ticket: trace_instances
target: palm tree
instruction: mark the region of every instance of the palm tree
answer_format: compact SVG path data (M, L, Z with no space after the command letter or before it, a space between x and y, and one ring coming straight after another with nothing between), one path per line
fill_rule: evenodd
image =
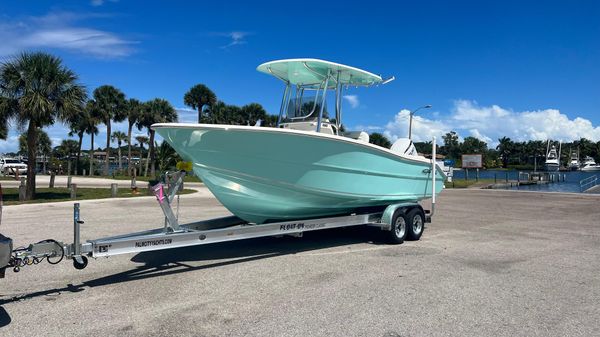
M502 164L503 168L506 168L508 164L509 158L512 153L514 149L514 144L510 138L506 137L501 137L503 138L498 139L499 143L496 147L502 159Z
M204 84L197 84L191 88L184 96L184 104L198 111L198 120L199 124L203 119L202 112L202 106L206 104L212 107L216 104L217 100L215 93L211 90Z
M6 140L8 136L9 127L10 111L14 109L9 105L15 104L14 100L10 100L3 97L2 91L2 87L0 87L0 139Z
M140 162L140 166L141 164L141 160L143 156L144 145L148 143L148 137L143 135L139 135L135 137L135 138L138 143L140 148L139 154ZM139 172L140 174L142 173L140 172Z
M175 110L167 100L156 98L152 100L144 103L144 112L138 123L138 128L147 127L149 134L149 148L148 159L146 163L145 176L148 176L148 171L149 161L151 164L151 176L155 177L155 163L154 142L155 132L151 127L152 124L159 123L173 122L177 120L177 114Z
M93 93L94 101L94 108L101 120L107 126L106 151L106 158L104 170L104 175L108 175L109 167L111 131L111 121L120 122L126 118L126 104L125 95L118 89L109 85L104 85L95 89Z
M128 167L129 175L132 175L131 158L131 149L132 143L131 145L132 128L138 121L141 116L142 112L142 106L141 102L136 99L131 98L133 99L129 99L127 106L128 134L127 132L128 154Z
M264 108L260 104L256 103L251 103L241 107L240 110L242 117L246 119L246 123L243 124L251 125L255 125L258 120L264 121L267 114Z
M99 118L98 113L95 108L95 102L90 99L86 105L86 110L88 114L87 118L83 119L86 121L85 126L85 133L90 135L91 137L89 156L89 176L94 176L94 141L95 135L97 135L99 131L98 129L98 125L100 122Z
M70 127L70 132L67 134L70 136L78 136L78 148L77 152L74 173L75 171L75 175L79 174L79 167L83 137L87 133L91 123L95 123L90 120L94 117L90 114L92 109L87 106L81 113L71 120L69 121Z
M70 164L72 158L77 155L78 147L78 142L74 140L70 139L62 139L60 146L55 147L54 152L58 158L62 159L66 158ZM70 172L67 173L70 174Z
M140 136L136 136L135 138L139 145L140 149L140 160L143 155L144 145L148 143L148 137L143 135L138 135Z
M177 163L181 159L175 150L164 140L161 144L156 146L156 157L159 171L164 172L169 170L175 167Z
M0 96L3 97L3 102L0 106L0 116L14 118L18 125L27 125L28 164L27 173L26 199L29 200L35 197L37 142L38 128L53 124L56 120L67 121L82 110L86 97L85 88L77 82L78 78L75 73L63 65L61 59L46 53L37 52L33 53L22 53L17 57L5 62L0 65Z
M112 134L112 140L117 142L118 146L118 164L119 170L122 170L122 166L121 149L122 142L128 138L126 134L121 131L114 131Z
M42 156L43 168L42 172L45 173L46 171L46 160L47 156L51 153L52 149L51 145L52 145L51 141L47 133L43 129L38 128L37 133L38 131L37 138L37 153ZM27 133L22 133L19 137L19 154L23 155L28 153L27 138Z
M387 148L390 148L392 144L391 143L389 139L382 134L380 133L372 133L369 138L369 142L376 145Z

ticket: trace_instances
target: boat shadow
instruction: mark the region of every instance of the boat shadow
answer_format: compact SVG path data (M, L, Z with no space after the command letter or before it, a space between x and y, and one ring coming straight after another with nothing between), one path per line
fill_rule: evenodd
M310 232L305 232L301 238L287 236L281 237L268 237L172 249L146 252L140 253L132 257L131 261L143 264L130 270L85 282L87 286L94 287L143 279L213 268L271 258L281 256L360 243L385 244L379 228L357 227L340 228ZM208 262L200 265L190 265L203 261Z
M82 282L81 284L69 284L64 287L45 290L4 299L0 299L0 327L10 324L11 320L7 312L2 312L2 305L10 303L50 295L69 292L74 293L83 291L89 287L98 287L157 277L202 270L293 254L361 243L370 243L375 245L386 244L383 233L380 229L361 226L321 230L313 232L305 232L303 238L289 237L269 237L180 248L139 253L131 258L132 262L142 264L126 271ZM190 265L204 261L208 262L200 265Z

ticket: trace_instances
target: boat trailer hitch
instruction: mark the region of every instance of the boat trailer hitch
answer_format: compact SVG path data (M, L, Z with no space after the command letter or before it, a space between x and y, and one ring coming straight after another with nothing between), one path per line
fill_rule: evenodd
M84 223L79 217L79 203L74 203L74 235L75 239L73 244L67 244L51 239L43 240L25 247L13 248L13 243L11 238L4 236L0 233L0 278L4 278L5 274L7 268L12 268L14 272L19 272L23 267L37 265L45 260L51 264L59 264L65 257L73 259L73 264L76 269L82 269L86 267L88 263L87 257L81 254L81 245L79 241L80 225Z
M88 264L88 256L94 256L92 243L81 243L80 236L80 226L85 222L80 219L80 204L75 202L73 212L73 243L67 244L56 240L50 239L31 244L26 247L13 248L13 239L0 234L0 278L5 278L6 268L12 268L14 272L19 272L23 267L37 265L45 260L51 264L58 264L66 258L73 260L73 266L80 270L85 268ZM165 224L164 231L170 233L176 232L180 229L178 221L179 199L179 193L183 187L183 182L186 172L182 170L165 174L163 178L164 182L160 182L156 185L152 189L165 216ZM2 191L0 185L0 221L2 213ZM176 201L176 212L172 211L172 201Z

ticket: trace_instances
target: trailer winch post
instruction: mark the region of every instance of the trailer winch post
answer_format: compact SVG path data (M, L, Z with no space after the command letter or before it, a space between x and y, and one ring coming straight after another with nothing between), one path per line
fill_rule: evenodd
M72 252L71 256L73 260L73 264L76 269L83 269L87 266L88 262L88 258L82 255L81 254L80 230L81 224L85 223L80 218L80 203L74 203L74 213L73 218L74 234L74 238L71 251Z
M432 199L430 216L433 216L435 212L436 194L436 165L437 167L436 160L436 137L433 137L432 142L432 171L431 169L432 175Z
M73 220L74 229L73 253L74 256L80 255L81 250L80 241L80 204L78 203L74 203L74 222Z

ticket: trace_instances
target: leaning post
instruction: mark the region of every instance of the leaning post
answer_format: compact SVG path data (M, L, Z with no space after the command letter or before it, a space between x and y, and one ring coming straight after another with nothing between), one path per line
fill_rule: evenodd
M19 201L24 201L26 198L26 179L25 177L21 177L21 181L19 187Z
M50 177L49 188L54 188L55 176L55 171L53 170L52 169Z
M70 198L72 199L76 199L77 193L77 184L73 183L70 187Z

